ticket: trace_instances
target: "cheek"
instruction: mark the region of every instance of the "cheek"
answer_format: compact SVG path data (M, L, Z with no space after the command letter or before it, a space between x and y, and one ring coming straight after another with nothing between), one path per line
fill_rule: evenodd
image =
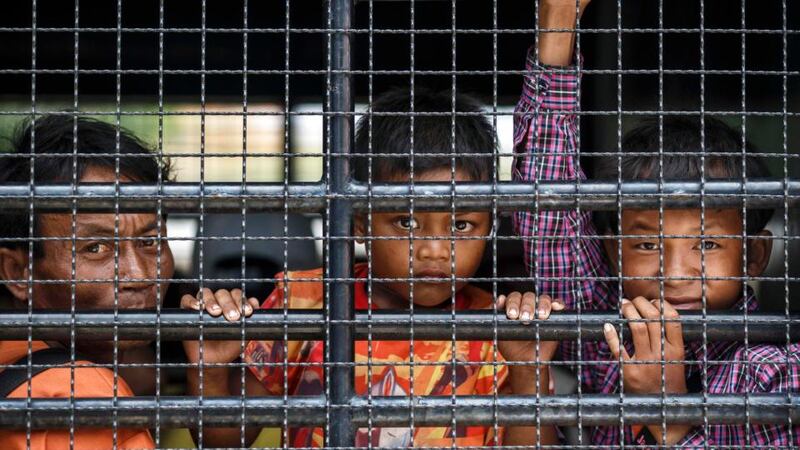
M485 242L481 240L464 240L457 241L455 253L456 261L456 273L460 276L472 276L480 265L485 248Z
M653 276L658 273L659 265L659 258L657 254L648 255L642 254L634 250L623 248L622 257L622 276ZM614 269L620 269L618 267Z

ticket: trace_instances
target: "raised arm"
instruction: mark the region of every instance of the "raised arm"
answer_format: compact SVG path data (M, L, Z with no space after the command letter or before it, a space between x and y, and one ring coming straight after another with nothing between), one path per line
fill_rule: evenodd
M576 113L579 109L579 93L580 71L574 54L575 36L574 31L556 32L541 31L538 38L538 46L532 46L528 53L522 94L515 110L514 137L515 145L514 180L529 183L586 179L580 168L577 153L577 120ZM564 211L521 211L514 215L515 230L523 239L525 264L530 275L537 277L537 292L563 299L567 308L574 309L579 300L593 308L601 308L606 305L589 304L595 281L587 278L605 275L605 263L598 240L585 237L596 235L589 212L571 209ZM577 21L590 0L541 0L539 11L539 28L543 30L552 29L575 29ZM578 276L584 281L573 281Z

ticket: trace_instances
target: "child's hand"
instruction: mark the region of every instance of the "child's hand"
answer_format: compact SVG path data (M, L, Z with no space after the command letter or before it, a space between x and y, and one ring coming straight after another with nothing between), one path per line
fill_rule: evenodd
M255 298L250 298L244 303L241 289L234 289L230 291L223 289L214 292L205 287L202 292L203 303L207 312L214 317L224 313L225 318L229 321L237 321L243 316L250 316L259 306L259 301ZM203 363L229 363L239 357L241 350L241 341L229 341L207 340L203 342ZM184 341L184 348L190 363L199 363L199 341ZM197 297L186 294L181 298L181 308L186 309L200 310L199 292Z
M532 319L545 320L550 316L551 311L560 311L564 309L563 301L553 299L547 295L538 296L538 306L536 293L528 292L523 293L513 292L507 296L498 296L498 308L504 308L508 319L521 321L525 324L529 324ZM558 341L540 341L538 356L536 352L536 344L532 341L500 341L497 346L506 361L547 361L551 360L558 346Z
M582 15L585 8L591 0L541 0L539 14L539 29L544 30L562 29L575 30L577 21ZM543 64L555 66L566 66L572 63L575 37L573 32L563 32L541 31L539 35L538 46L538 59Z
M682 361L685 357L681 323L675 320L679 318L678 312L667 302L655 300L649 301L643 297L637 297L632 301L622 299L622 312L624 317L630 320L645 319L649 322L629 322L630 332L634 346L634 356L630 356L620 342L616 329L608 323L604 327L604 335L614 358L619 360L621 350L624 367L624 391L628 393L648 394L661 393L662 365L663 361ZM665 388L666 393L687 393L684 364L667 363L664 366ZM668 320L665 324L663 347L664 358L662 361L662 352L661 307L663 311L664 318ZM651 364L640 364L643 362L651 362ZM636 364L624 364L634 362Z

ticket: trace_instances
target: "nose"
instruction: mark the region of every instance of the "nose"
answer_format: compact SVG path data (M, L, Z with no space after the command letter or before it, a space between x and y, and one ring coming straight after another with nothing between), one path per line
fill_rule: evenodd
M451 245L449 240L433 239L429 240L415 240L414 243L416 250L417 259L424 261L449 261L451 254Z
M665 285L670 285L676 287L693 283L697 280L687 280L682 278L700 276L700 265L691 249L682 248L686 245L685 239L666 239L664 242L663 273Z
M137 251L136 241L129 241L120 244L119 266L120 289L131 290L138 290L145 289L153 285L152 279L154 279L156 274L154 259Z

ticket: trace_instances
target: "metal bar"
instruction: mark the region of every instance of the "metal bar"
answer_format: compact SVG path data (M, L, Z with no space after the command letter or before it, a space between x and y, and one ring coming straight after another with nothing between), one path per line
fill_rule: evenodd
M344 281L333 281L329 284L326 307L329 313L326 356L334 365L327 370L326 389L329 396L326 446L336 448L351 447L355 445L355 430L352 423L351 409L345 407L354 395L354 337L350 321L354 318L354 304L352 284ZM343 279L352 276L353 254L353 241L335 238L352 236L352 203L339 196L348 193L351 184L349 156L353 145L354 129L353 115L337 114L329 118L328 176L329 192L336 197L331 201L328 217L329 235L326 271L333 279ZM351 35L348 30L352 27L353 0L329 0L329 26L341 30L329 35L329 70L337 72L328 74L329 111L336 113L352 113L354 109L352 77L348 72L351 67Z
M0 311L0 340L28 339L29 332L35 340L52 340L69 339L71 326L79 340L107 340L114 336L114 327L120 339L155 339L159 332L153 325L159 319L161 340L176 340L197 339L200 333L197 311L162 309L159 315L154 311L120 311L115 315L111 311L79 312L73 316L67 312L37 312L30 315L22 311ZM488 340L493 338L495 322L498 340L535 340L536 330L534 326L496 316L488 310L457 312L454 319L449 311L415 312L413 320L415 339L450 340L454 324L458 340ZM292 340L325 339L325 313L320 310L293 310L284 317L283 310L257 311L248 319L244 334L246 339L282 340L285 334ZM603 341L602 325L609 322L617 326L627 323L627 319L620 319L616 311L584 311L579 316L574 312L555 313L546 321L537 323L541 340L576 340L579 333L584 341ZM409 340L411 320L407 311L373 311L370 321L367 312L330 318L331 326L344 329L353 340L366 340L370 334L373 340ZM785 343L787 330L792 341L800 340L800 315L750 313L747 319L748 331L747 336L750 343ZM736 312L707 312L707 341L741 341L745 335L743 315ZM241 340L243 332L240 324L229 322L221 317L204 316L202 322L204 340ZM685 312L681 317L684 339L690 341L702 341L703 317L700 312Z
M310 396L291 396L286 404L281 397L225 397L203 398L202 406L196 397L161 397L157 399L152 397L53 399L31 399L29 406L26 399L0 399L0 429L25 428L25 413L30 412L32 429L51 429L68 427L70 413L74 412L75 427L109 427L115 416L119 427L141 428L166 427L197 427L198 411L202 410L204 426L239 426L242 422L241 408L246 409L245 422L253 426L282 426L285 416L291 426L320 426L325 425L327 404L323 397ZM737 424L745 421L745 402L749 403L749 416L751 424L784 424L800 420L800 394L709 395L706 401L701 394L675 395L664 398L659 395L626 395L624 399L600 394L583 394L580 403L583 425L617 425L622 418L628 423L659 423L665 410L668 424L702 424L705 409L709 424ZM538 421L544 425L574 425L577 420L578 399L574 395L541 397L509 395L495 398L488 396L456 396L454 405L450 396L417 397L413 406L416 424L420 426L447 426L451 421L453 412L461 425L492 425L496 419L500 425L532 425ZM368 405L366 398L357 397L337 406L336 411L346 411L354 428L367 426L370 415L373 426L403 426L407 424L411 407L406 397L373 397ZM156 411L160 416L160 421L155 421Z
M117 197L114 184L83 185L78 187L75 195L69 185L40 185L34 187L32 197L28 185L0 185L0 206L5 210L28 211L31 199L37 211L70 211L70 200L76 199L78 211L89 212L111 211L118 200L121 212L154 211L161 200L164 213L194 213L198 211L201 192L206 213L240 213L240 200L247 199L248 211L283 211L287 206L290 211L321 212L325 210L326 199L351 201L353 212L367 211L370 198L373 203L373 211L408 211L408 198L415 198L415 210L449 210L452 202L450 183L415 183L413 196L408 185L373 184L370 196L367 186L355 182L345 183L329 190L321 183L294 183L286 185L282 183L248 183L244 189L241 183L204 183L204 189L195 183L169 183L160 187L156 185L120 184ZM664 182L661 195L658 182L625 182L620 187L622 207L631 208L656 208L662 195L664 206L674 208L699 207L702 194L707 208L739 207L745 197L749 208L773 208L800 205L800 179L790 179L787 186L783 179L741 182L735 181L707 181L703 189L701 182L682 181ZM457 210L491 210L493 200L501 211L531 210L536 199L540 209L571 209L580 200L581 208L588 210L614 210L617 206L618 184L614 182L583 182L578 185L568 182L539 183L537 188L530 184L505 182L493 187L491 183L462 183L455 187L455 201ZM346 158L335 157L335 163L349 165Z

